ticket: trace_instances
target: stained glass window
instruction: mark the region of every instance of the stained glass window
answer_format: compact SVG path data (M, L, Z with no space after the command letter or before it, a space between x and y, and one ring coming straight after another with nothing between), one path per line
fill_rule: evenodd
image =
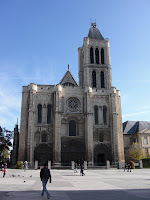
M79 100L76 98L72 97L68 99L67 104L68 109L72 112L77 112L79 110L80 104Z
M91 46L90 51L90 63L94 63L94 59L93 48Z
M94 113L95 121L95 125L99 124L98 123L98 106L94 106Z
M48 105L47 108L47 124L50 124L51 122L51 105Z
M43 133L42 136L42 142L47 142L47 137L46 133Z
M95 51L96 64L99 64L99 49L97 47Z
M42 123L42 105L40 103L38 106L38 123Z
M103 106L103 121L104 125L107 125L107 107L105 106Z
M105 84L104 73L102 70L100 75L101 77L101 88L105 88Z
M76 121L74 120L70 120L69 123L69 136L76 136Z
M92 73L92 87L95 88L96 88L96 72L94 70Z
M101 52L101 64L104 64L104 49L102 47Z

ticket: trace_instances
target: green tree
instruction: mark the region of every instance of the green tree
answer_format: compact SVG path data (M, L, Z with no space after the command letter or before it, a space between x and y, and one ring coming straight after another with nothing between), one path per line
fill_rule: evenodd
M12 146L12 144L11 140L13 137L13 131L10 131L4 128L3 127L2 129L0 125L0 157L1 159L5 153L6 155L6 152L8 152L10 146Z
M144 158L145 158L145 154L144 150L143 150L138 142L134 142L136 143L133 143L128 152L129 159L136 161L138 161Z
M10 155L9 150L8 149L4 149L1 154L1 158L4 159L8 159Z

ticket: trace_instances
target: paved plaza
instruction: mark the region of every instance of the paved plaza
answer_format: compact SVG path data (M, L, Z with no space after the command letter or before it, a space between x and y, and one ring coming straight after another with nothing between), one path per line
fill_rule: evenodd
M54 200L101 200L99 199L108 200L125 200L129 200L150 199L150 169L136 169L131 172L125 172L119 169L112 169L108 170L85 170L85 176L80 176L79 170L77 174L72 170L51 170L52 179L52 183L47 183L47 188L51 195L51 199ZM0 200L37 200L42 200L46 199L46 196L41 197L41 182L39 176L40 170L28 170L25 172L22 170L12 169L8 169L7 173L5 178L2 177L2 172L0 172Z

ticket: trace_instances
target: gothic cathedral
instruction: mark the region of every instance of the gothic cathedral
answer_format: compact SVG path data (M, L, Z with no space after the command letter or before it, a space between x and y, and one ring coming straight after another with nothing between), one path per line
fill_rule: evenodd
M95 23L92 23L89 32L88 37L84 38L83 46L78 48L79 70L79 84L76 82L68 68L68 70L58 85L39 85L32 83L27 86L23 86L22 95L21 120L19 143L19 156L18 160L23 161L27 160L32 168L34 165L34 161L37 160L40 165L50 160L53 166L70 166L72 160L80 164L87 160L89 166L93 166L106 165L106 161L109 160L112 165L124 160L124 149L123 140L122 119L121 108L120 91L113 87L112 86L109 40L103 38Z

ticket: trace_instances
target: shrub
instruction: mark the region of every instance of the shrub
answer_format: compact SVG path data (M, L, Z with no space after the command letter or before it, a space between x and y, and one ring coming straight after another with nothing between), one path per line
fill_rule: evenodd
M142 159L143 164L143 168L150 168L150 158L146 158Z
M17 169L22 169L23 168L23 164L22 161L17 161Z

